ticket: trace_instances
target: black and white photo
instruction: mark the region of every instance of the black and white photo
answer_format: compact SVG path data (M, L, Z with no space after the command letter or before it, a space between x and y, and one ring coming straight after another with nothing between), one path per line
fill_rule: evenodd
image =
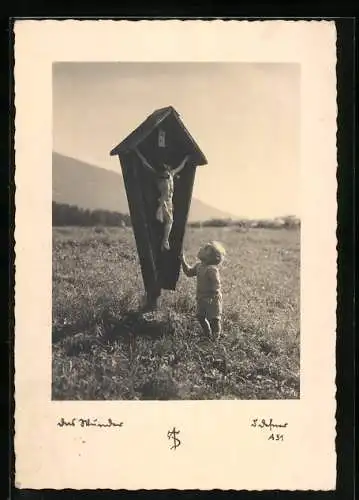
M54 63L53 68L53 399L154 399L295 399L300 397L300 94L300 64L280 63L113 63Z

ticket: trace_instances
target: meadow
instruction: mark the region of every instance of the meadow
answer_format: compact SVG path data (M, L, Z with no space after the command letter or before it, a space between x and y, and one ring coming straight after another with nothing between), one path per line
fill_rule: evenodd
M299 399L300 378L300 228L280 229L221 227L187 228L184 246L189 263L193 263L199 246L212 238L221 241L227 249L227 256L221 270L224 301L223 334L221 340L214 342L203 338L195 317L195 281L181 274L176 292L164 292L157 311L142 315L137 312L144 288L131 228L111 228L53 227L53 264L52 394L53 400L106 400L243 399Z

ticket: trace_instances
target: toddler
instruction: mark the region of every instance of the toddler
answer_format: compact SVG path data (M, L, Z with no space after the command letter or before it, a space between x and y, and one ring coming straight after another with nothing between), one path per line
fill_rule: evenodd
M213 241L206 244L199 250L198 255L199 262L192 267L187 264L184 254L181 255L182 268L185 274L189 277L197 276L197 290L196 294L197 304L197 316L200 324L205 334L209 337L213 334L217 339L221 335L222 297L219 267L223 260L226 253L224 247L218 242Z

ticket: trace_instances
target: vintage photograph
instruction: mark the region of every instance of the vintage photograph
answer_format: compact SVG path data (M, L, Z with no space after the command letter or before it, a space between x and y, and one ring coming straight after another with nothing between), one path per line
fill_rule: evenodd
M337 168L336 30L334 21L199 21L23 20L15 25L15 282L15 426L16 484L19 489L190 490L335 490L337 462L336 443Z
M291 400L300 399L300 335L301 213L300 192L301 64L285 62L112 62L53 62L52 73L52 400Z

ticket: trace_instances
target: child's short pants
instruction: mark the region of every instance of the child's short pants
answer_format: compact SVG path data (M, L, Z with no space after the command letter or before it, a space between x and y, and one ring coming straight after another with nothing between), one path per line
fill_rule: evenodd
M211 297L201 297L197 298L197 312L198 316L204 317L208 319L217 319L221 317L222 313L222 297L218 295Z

